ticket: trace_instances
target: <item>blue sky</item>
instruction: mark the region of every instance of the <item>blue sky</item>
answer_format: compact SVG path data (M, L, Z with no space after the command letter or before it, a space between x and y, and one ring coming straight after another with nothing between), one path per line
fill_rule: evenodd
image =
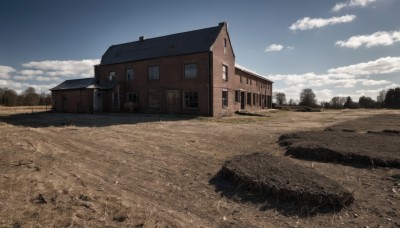
M9 87L19 92L32 85L39 91L45 91L67 79L93 76L93 65L98 63L102 55L110 45L138 40L138 36L154 37L214 26L223 21L227 21L237 63L265 76L274 81L274 91L285 92L288 98L298 100L300 91L305 88L312 88L317 96L318 101L328 101L334 96L352 96L353 100L363 95L370 96L374 99L380 90L400 86L400 0L394 0L242 0L194 1L186 0L149 0L143 1L129 0L71 0L67 1L43 0L0 0L0 87Z

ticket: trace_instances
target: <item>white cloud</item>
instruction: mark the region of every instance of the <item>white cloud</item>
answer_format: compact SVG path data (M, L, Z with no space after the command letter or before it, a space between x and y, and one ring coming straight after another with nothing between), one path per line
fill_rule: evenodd
M14 76L14 79L20 81L32 80L34 77L33 75L26 75L24 76Z
M10 73L15 72L13 71L17 71L13 68L8 66L4 66L0 65L0 79L9 79L10 77Z
M315 90L314 92L319 101L330 101L331 99L334 95L333 96L333 91L329 89L324 89L320 90Z
M346 16L337 17L333 17L325 19L323 18L312 18L306 17L302 19L300 19L291 25L289 28L294 31L299 30L309 30L335 24L346 23L353 21L356 17L355 15L344 15Z
M0 79L0 88L7 88L15 90L16 92L20 92L22 88L30 86L28 84L24 83L17 82L10 80L4 80Z
M20 93L25 89L30 86L34 87L39 92L49 92L48 90L56 86L56 83L60 83L63 79L73 78L94 77L94 71L93 66L100 63L100 59L87 59L85 60L74 60L60 61L56 60L40 61L32 61L21 65L27 69L16 71L13 67L4 66L0 66L0 88L6 87L14 90L18 93ZM31 84L35 82L39 84Z
M356 85L358 81L355 77L351 75L339 74L316 74L312 72L311 73L299 74L277 75L270 75L266 77L274 81L284 81L285 84L291 86L305 85L315 87L327 86L331 86L345 88L351 88Z
M87 59L85 60L79 60L81 61L73 60L64 60L66 61L51 60L35 62L31 62L23 64L22 66L35 69L44 71L45 75L52 77L69 77L73 78L86 77L92 77L94 74L93 66L100 63L100 59Z
M45 77L39 76L35 78L35 80L40 81L58 81L61 79L58 77Z
M369 48L375 46L388 46L392 45L397 42L400 42L400 30L398 31L381 31L368 35L363 35L350 37L348 40L344 41L341 40L336 42L336 46L351 48L355 49L361 47L361 46L365 46Z
M268 46L265 51L266 52L274 52L281 51L283 48L283 46L279 44L273 44L269 46Z
M58 84L51 83L53 84L31 84L18 82L10 80L4 80L0 79L0 88L7 88L12 89L18 93L22 93L26 88L31 87L35 88L35 89L37 93L41 93L43 92L48 93L50 89L56 86Z
M40 75L44 74L44 71L40 70L22 70L18 72L20 74L26 76L31 76Z
M392 82L385 80L364 80L362 83L362 85L367 86L373 86L386 84L390 84Z
M346 66L337 68L329 69L328 72L334 74L341 74L360 75L383 74L391 73L400 72L400 57L385 57L373 61L369 61L369 62Z
M345 3L337 3L332 9L332 11L336 12L341 10L345 8L354 7L364 7L371 3L377 1L375 0L350 0Z

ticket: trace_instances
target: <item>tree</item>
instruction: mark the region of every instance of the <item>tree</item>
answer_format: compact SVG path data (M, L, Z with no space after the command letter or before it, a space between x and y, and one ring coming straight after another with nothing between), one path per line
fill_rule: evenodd
M353 106L353 102L350 96L348 96L344 105L344 108L352 108Z
M43 93L40 94L39 106L40 105L51 105L51 94L47 94L43 92Z
M12 89L4 88L2 96L2 104L6 106L13 106L17 105L17 101L18 97L17 93L13 90Z
M314 107L316 106L316 97L312 89L308 88L305 89L304 88L300 94L300 102L299 104L303 106L307 106Z
M0 88L0 105L3 105L3 96L6 89L7 88Z
M282 105L286 103L286 97L285 93L284 93L279 92L275 93L275 98L278 105Z
M339 109L343 108L344 102L343 104L343 99L340 97L333 97L331 100L331 107L335 109Z
M386 90L382 90L378 93L377 100L377 104L378 108L380 108L384 107L384 103L387 91Z
M384 102L385 106L385 107L390 108L400 108L400 87L396 87L398 88L390 89L388 90L386 94Z
M376 106L376 102L369 97L362 96L361 98L360 96L358 103L360 107L365 108L375 108Z
M38 95L33 87L29 87L21 94L22 96L22 104L25 105L31 106L36 105L38 105L40 100L40 96Z

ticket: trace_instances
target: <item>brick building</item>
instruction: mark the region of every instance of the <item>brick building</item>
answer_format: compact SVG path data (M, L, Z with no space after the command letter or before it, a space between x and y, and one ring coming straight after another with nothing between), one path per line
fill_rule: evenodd
M253 110L271 108L272 82L264 77L236 64L234 51L231 45L226 23L224 22L215 27L208 28L165 36L148 39L140 37L138 41L110 46L103 56L100 64L94 67L95 78L68 80L52 89L53 107L54 111L77 112L128 112L132 111L150 113L174 113L213 116L229 115L235 111L242 110Z

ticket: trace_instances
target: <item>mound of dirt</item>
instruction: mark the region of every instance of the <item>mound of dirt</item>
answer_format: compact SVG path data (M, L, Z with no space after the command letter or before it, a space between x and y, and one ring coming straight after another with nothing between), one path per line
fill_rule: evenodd
M319 108L315 108L309 107L303 106L305 107L301 107L296 110L298 112L321 112L321 109Z
M279 144L287 147L286 155L291 155L297 158L328 162L336 162L356 165L367 166L395 167L400 168L400 149L399 144L400 138L398 134L380 134L360 133L348 131L343 131L332 130L328 131L315 132L315 131L284 134L279 139Z
M337 208L342 208L343 206L351 204L354 200L353 194L334 181L311 170L300 166L284 158L275 157L264 153L255 153L255 154L235 156L232 160L226 161L222 168L221 173L224 177L236 183L238 186L245 187L256 192L261 192L269 196L275 197L280 201L289 201L304 205L308 205L317 207L330 206Z

